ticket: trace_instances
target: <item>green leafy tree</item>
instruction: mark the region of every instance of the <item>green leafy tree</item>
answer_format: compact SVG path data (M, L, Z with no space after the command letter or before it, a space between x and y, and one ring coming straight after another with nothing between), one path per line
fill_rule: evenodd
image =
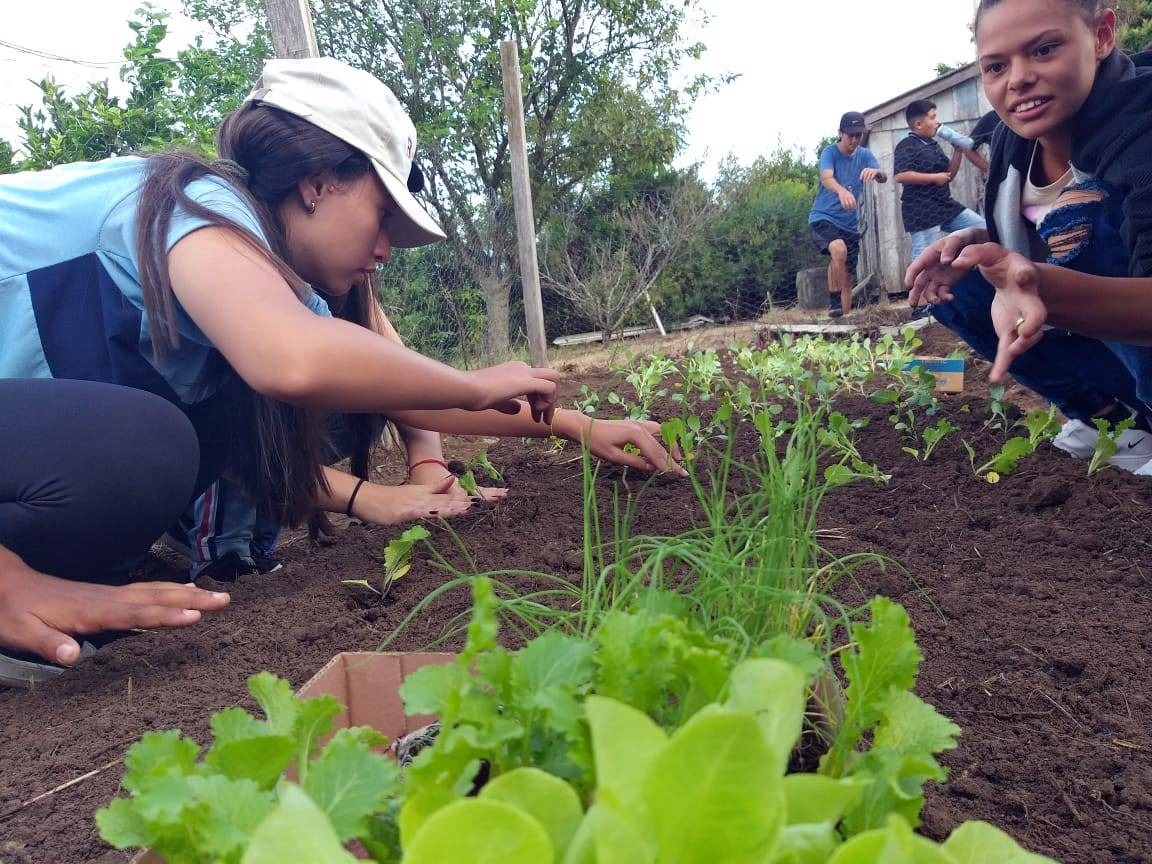
M13 172L14 168L15 153L10 143L4 139L0 139L0 174Z
M226 31L217 31L216 43L208 48L200 36L194 45L178 52L175 58L161 56L160 46L168 32L167 13L146 4L137 11L139 18L128 23L136 37L124 50L120 78L130 87L126 97L112 96L107 82L95 83L76 95L70 95L49 76L40 82L42 105L21 107L22 156L17 160L0 152L0 166L12 170L38 170L69 162L181 146L211 152L215 130L222 116L241 101L268 51L268 34L255 31L242 41L231 37Z
M1119 7L1121 21L1120 34L1120 44L1123 49L1132 53L1141 51L1145 46L1152 42L1152 0L1121 0Z
M721 164L715 190L719 214L706 233L699 236L677 265L666 272L659 294L661 309L676 317L697 313L717 317L745 318L757 315L765 305L790 303L794 298L796 271L820 263L809 237L807 218L818 182L817 167L792 150L780 149L744 168L731 159Z
M937 63L935 70L936 77L940 77L969 65L970 61L958 61L951 63Z

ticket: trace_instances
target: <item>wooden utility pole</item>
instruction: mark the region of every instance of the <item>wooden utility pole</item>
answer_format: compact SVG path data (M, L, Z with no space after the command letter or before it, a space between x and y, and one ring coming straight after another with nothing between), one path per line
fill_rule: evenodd
M532 364L538 366L547 366L547 352L536 245L536 236L526 150L526 142L518 51L515 41L505 40L500 43L501 63L506 115L509 133L509 150L517 231L518 249L527 333Z
M307 0L265 0L275 54L278 58L293 59L319 56L316 38L311 15Z

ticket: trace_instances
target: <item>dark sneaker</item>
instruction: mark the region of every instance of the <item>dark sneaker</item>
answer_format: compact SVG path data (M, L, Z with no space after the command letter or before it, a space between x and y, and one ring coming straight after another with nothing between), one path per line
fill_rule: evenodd
M841 302L838 297L830 302L829 307L828 314L830 318L840 318L843 314Z
M218 559L208 562L191 574L194 581L206 577L218 582L225 583L235 582L241 576L252 575L261 572L252 558L240 555L234 551L230 551Z
M263 574L274 572L282 569L283 565L281 561L274 557L269 555L259 555L253 554L252 561L258 573Z

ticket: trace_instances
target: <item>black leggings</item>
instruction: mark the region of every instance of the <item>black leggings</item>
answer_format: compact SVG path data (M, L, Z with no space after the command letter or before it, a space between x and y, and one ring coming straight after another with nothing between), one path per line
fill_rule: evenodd
M0 379L0 543L22 557L30 567L52 575L79 580L98 580L140 554L179 516L193 495L199 461L199 445L192 424L176 406L148 392L110 384L58 379Z

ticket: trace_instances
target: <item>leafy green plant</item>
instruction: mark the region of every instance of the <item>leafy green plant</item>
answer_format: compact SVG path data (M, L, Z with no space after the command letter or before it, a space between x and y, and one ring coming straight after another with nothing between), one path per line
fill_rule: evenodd
M586 384L582 384L579 396L573 399L572 404L573 408L587 415L594 415L598 409L601 402L601 395L596 391L590 388Z
M215 713L211 722L214 741L201 758L199 744L176 731L146 732L127 754L122 784L132 797L117 799L95 815L101 836L116 848L151 847L169 864L199 864L204 861L239 862L306 860L313 862L352 861L340 844L367 833L370 817L381 811L399 789L397 766L374 750L387 742L382 734L365 726L341 730L321 749L318 744L343 706L333 697L299 700L285 681L263 671L249 679L248 689L266 716L262 720L237 707ZM282 775L289 767L295 772L296 782L287 782ZM295 850L276 859L275 848Z
M1117 438L1120 434L1134 426L1134 422L1131 418L1121 421L1113 426L1107 421L1101 418L1097 418L1092 421L1099 433L1094 446L1094 451L1087 468L1087 473L1089 477L1108 466L1108 460L1118 452Z
M1051 439L1059 432L1060 424L1055 417L1055 407L1046 410L1034 410L1012 425L1016 427L1024 427L1028 437L1014 436L1005 440L996 455L977 468L974 448L967 441L963 442L974 474L991 483L996 483L1002 477L1015 471L1020 461L1033 453L1043 443Z
M683 360L681 365L684 381L684 389L673 396L674 400L683 402L694 397L701 401L708 401L713 398L718 380L723 378L723 366L715 349L695 351L689 343L689 352Z
M209 860L227 864L306 860L320 864L351 864L342 844L355 839L376 861L409 864L596 862L821 862L929 861L935 864L1043 863L1049 859L1027 853L1006 835L983 823L964 823L941 845L914 834L926 782L944 777L935 755L955 743L956 727L911 692L920 658L903 608L880 597L871 602L869 623L854 625L840 657L847 686L841 734L815 773L785 773L802 732L810 683L819 665L801 642L775 640L753 656L738 661L725 641L707 637L681 615L649 608L615 612L588 640L549 632L515 652L496 641L495 600L487 580L474 582L475 610L464 648L455 662L418 669L401 687L408 711L439 715L439 735L412 760L401 781L395 766L369 749L384 742L374 729L348 728L319 748L340 706L328 696L303 701L292 696L287 684L263 672L249 681L266 721L235 708L214 715L215 742L198 762L199 746L175 732L147 733L127 756L124 786L130 793L96 815L102 837L119 848L150 845L170 864ZM482 762L488 778L470 798ZM290 765L296 781L278 777Z
M479 486L476 479L476 470L480 468L489 479L498 483L504 483L504 478L491 462L486 451L481 449L467 464L464 471L457 479L458 483L465 492L471 496L476 497L480 496Z
M989 416L984 424L986 428L997 430L1006 430L1011 426L1007 416L1007 402L1005 398L1005 385L1001 383L993 383L988 385L988 406Z
M341 580L343 584L361 586L378 594L382 597L386 597L394 583L405 576L410 571L412 550L416 543L427 539L431 536L429 531L421 525L414 525L405 530L400 537L389 541L384 550L383 563L383 574L379 587L372 584L367 580Z
M653 355L646 362L640 363L633 357L629 356L629 364L624 370L625 381L632 386L637 403L630 405L616 392L609 392L607 399L609 403L626 409L629 419L645 420L650 419L652 407L657 399L668 395L668 386L663 386L668 378L679 371L675 361L661 355Z
M940 418L934 426L926 427L920 431L923 442L922 450L909 447L902 448L905 452L922 461L927 461L934 449L950 434L957 428L945 418Z

